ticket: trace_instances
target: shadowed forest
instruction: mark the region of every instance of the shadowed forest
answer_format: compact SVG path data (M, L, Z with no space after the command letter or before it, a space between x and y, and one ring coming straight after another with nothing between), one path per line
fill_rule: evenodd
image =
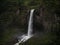
M30 14L30 10L32 9L36 9L35 10L33 14L33 34L35 34L34 37L33 37L27 41L19 45L60 45L60 0L0 0L0 45L13 45L17 42L18 42L16 37L23 34L27 32L28 22Z

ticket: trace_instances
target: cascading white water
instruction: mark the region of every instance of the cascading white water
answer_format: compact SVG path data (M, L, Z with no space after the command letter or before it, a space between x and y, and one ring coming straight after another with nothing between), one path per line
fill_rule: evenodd
M33 15L34 9L32 9L30 13L30 17L28 25L28 35L29 37L32 33L33 29L33 23L32 25L33 21Z
M28 26L28 31L26 36L25 34L20 37L22 39L18 39L19 42L13 45L19 45L21 43L26 41L34 35L32 35L33 27L33 23L32 25L33 21L33 15L34 9L32 9L30 13L30 16Z

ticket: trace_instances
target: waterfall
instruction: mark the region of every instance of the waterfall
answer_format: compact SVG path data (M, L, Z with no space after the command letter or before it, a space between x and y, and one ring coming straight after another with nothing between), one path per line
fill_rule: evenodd
M29 37L32 33L33 29L33 23L32 25L33 21L33 15L34 9L32 9L30 13L30 17L28 25L28 35Z
M33 23L32 25L33 21L33 15L34 9L32 9L30 13L30 16L28 24L28 31L26 36L25 34L18 38L22 38L17 40L19 41L19 42L13 45L18 45L23 42L27 41L29 39L34 35L32 35L33 27Z

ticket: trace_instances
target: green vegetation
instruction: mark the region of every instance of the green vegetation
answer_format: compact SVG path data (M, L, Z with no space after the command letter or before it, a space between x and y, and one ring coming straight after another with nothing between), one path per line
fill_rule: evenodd
M29 13L30 9L34 8L35 9L34 16L34 27L37 29L35 30L41 31L42 29L42 32L48 32L40 38L41 37L36 38L34 37L30 40L27 41L26 44L27 45L60 45L60 29L59 31L60 26L59 21L60 23L60 1L58 0L0 0L0 35L1 33L0 40L0 45L5 45L7 42L11 41L12 37L19 32L23 32L26 33L27 29L28 21L29 17ZM25 45L25 43L23 44L24 45ZM18 29L20 30L17 30Z

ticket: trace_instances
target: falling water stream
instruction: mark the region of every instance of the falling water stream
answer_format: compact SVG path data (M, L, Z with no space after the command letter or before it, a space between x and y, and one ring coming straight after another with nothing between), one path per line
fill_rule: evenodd
M32 9L30 13L30 16L28 26L28 36L32 35L33 27L33 15L34 9Z
M32 34L33 28L33 23L32 25L33 21L33 14L34 10L33 8L30 12L30 16L28 24L28 31L26 36L25 34L20 37L22 39L18 39L18 42L15 44L13 45L18 45L23 42L27 41L29 39L34 35Z

